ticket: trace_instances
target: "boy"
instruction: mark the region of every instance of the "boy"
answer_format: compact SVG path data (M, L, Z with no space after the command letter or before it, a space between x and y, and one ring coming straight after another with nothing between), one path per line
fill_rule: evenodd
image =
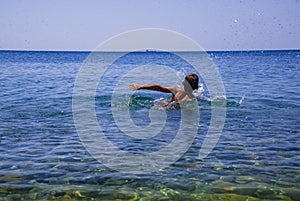
M164 106L168 106L170 103L174 103L178 106L182 103L194 100L195 96L193 95L193 91L197 89L198 89L198 85L199 79L197 75L193 73L191 73L186 76L182 83L184 87L183 89L173 86L169 87L165 87L155 84L144 85L136 84L130 84L129 87L132 90L143 90L141 89L147 90L160 91L158 92L171 93L173 98L169 101L163 101Z

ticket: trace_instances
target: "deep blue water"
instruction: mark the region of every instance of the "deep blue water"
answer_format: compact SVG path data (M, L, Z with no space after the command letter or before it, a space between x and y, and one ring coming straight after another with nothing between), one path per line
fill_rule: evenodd
M161 199L170 200L299 200L300 196L300 70L300 51L209 52L210 58L218 67L226 92L226 115L224 127L217 144L209 155L202 160L198 160L198 154L210 124L212 104L209 100L198 100L198 107L201 114L195 139L184 155L172 165L149 174L130 175L113 170L94 159L81 141L76 131L72 110L72 97L76 77L89 53L85 52L34 52L0 51L0 200L52 200L118 200L157 200ZM139 91L130 96L130 91L122 90L120 101L113 104L111 101L114 88L123 75L139 66L152 64L168 66L176 71L183 68L188 72L193 71L192 67L186 62L172 54L161 52L147 52L143 53L132 53L114 62L99 81L95 98L95 111L97 119L107 138L123 151L131 153L154 153L171 142L179 128L181 112L177 110L166 111L167 121L163 130L157 135L149 139L138 139L128 136L118 128L112 115L112 108L120 108L129 107L132 120L136 125L149 125L149 110L153 105L154 100L160 98L170 98L167 94L145 91ZM158 78L153 82L169 76L155 70L151 73ZM114 53L98 53L105 57L112 57ZM205 85L205 96L210 96ZM125 165L132 165L125 161Z

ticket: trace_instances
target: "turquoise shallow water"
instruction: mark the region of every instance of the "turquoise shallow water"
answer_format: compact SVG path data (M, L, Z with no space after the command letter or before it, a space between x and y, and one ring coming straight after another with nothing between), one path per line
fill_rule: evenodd
M210 101L199 99L198 104L200 113L199 128L193 142L185 154L169 167L147 174L130 175L113 170L94 159L81 142L74 124L72 110L72 95L76 76L89 53L83 52L34 52L0 51L0 122L0 200L166 200L299 200L300 196L300 100L299 80L300 70L300 51L209 52L210 59L217 65L223 81L227 96L225 125L218 143L211 153L203 160L198 160L198 154L210 124L212 105ZM149 112L155 99L170 97L163 94L144 91L139 91L131 96L125 91L122 95L128 99L112 104L112 90L123 75L138 66L152 64L169 66L177 71L183 68L188 72L193 71L192 67L170 53L154 52L132 53L115 62L100 81L95 98L95 110L99 124L104 130L108 138L123 151L133 153L154 153L171 142L179 128L180 111L176 110L167 111L167 122L160 134L146 140L130 138L118 129L114 121L111 108L120 108L129 106L131 119L138 125L146 125L150 123ZM158 77L166 75L153 71ZM115 53L101 53L108 57ZM127 160L126 165L132 165ZM204 94L209 97L207 90Z

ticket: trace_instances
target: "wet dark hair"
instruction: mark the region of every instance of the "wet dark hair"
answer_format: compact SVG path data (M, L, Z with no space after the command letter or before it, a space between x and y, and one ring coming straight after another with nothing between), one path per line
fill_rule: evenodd
M185 79L189 84L192 89L193 90L198 89L199 78L198 77L195 73L190 73L192 74L188 74L185 78Z

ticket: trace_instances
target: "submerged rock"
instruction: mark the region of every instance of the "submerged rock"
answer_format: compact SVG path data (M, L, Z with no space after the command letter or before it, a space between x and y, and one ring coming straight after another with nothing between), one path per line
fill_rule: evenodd
M254 177L250 176L240 176L236 178L235 182L239 184L245 184L253 181L257 181L256 180Z
M85 198L87 196L82 195L80 191L76 190L77 191L73 191L73 194L77 197L81 198Z
M217 180L217 181L211 183L212 187L212 191L216 193L226 193L233 192L236 188L236 187L233 183L227 182L225 182L221 180Z

